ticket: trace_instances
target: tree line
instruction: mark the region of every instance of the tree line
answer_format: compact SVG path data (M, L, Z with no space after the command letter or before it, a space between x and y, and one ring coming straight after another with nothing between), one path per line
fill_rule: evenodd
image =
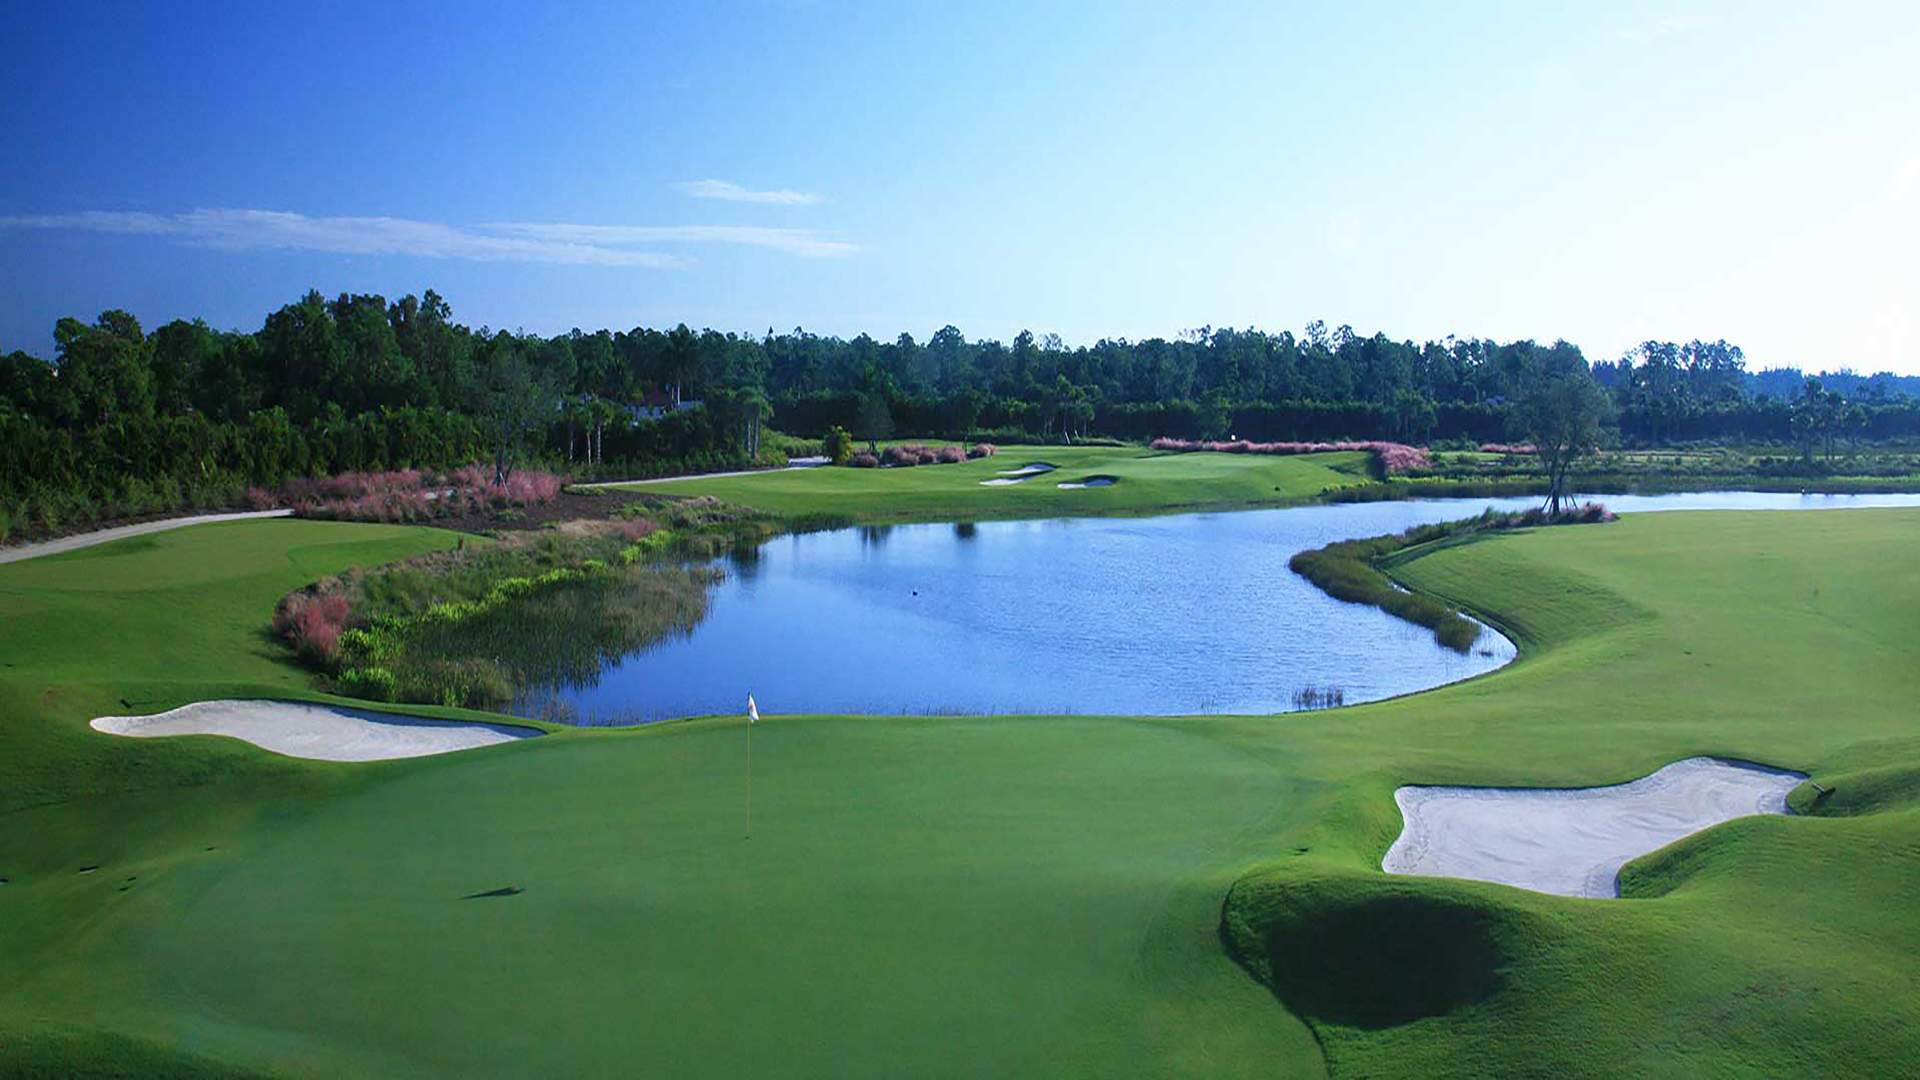
M443 467L486 458L503 471L528 456L586 471L660 472L751 464L766 426L814 439L839 426L862 438L981 435L1062 441L1094 436L1290 439L1500 440L1513 432L1517 402L1543 371L1577 368L1603 388L1622 440L1649 445L1700 439L1812 442L1920 437L1920 378L1838 373L1811 390L1800 371L1748 371L1741 349L1725 342L1645 343L1618 359L1590 365L1573 344L1457 338L1415 343L1312 322L1300 333L1205 327L1170 339L1109 339L1070 348L1053 335L984 341L947 325L927 339L818 336L803 330L755 335L686 328L579 331L549 337L458 324L447 301L432 291L391 302L378 295L305 296L268 315L257 332L219 331L198 320L174 320L148 333L125 311L58 321L49 360L18 351L0 357L0 500L61 499L69 509L109 501L194 504L246 484L275 485L297 475L406 466Z

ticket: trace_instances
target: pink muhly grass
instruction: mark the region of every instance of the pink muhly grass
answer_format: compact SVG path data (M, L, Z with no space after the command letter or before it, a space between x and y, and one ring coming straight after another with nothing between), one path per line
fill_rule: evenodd
M1161 437L1150 442L1150 449L1174 452L1192 452L1196 451L1264 455L1288 455L1333 452L1369 452L1376 456L1387 473L1395 473L1430 468L1431 462L1427 449L1383 440L1320 442L1303 442L1291 441L1269 442L1202 440L1186 440Z
M980 458L991 457L997 452L997 448L994 444L981 442L976 444L967 451L967 458Z
M852 455L848 462L849 467L862 468L874 468L880 464L880 459L870 452L862 451Z
M959 446L948 446L940 448L937 454L937 463L957 463L964 462L967 458L967 452Z
M1531 455L1537 453L1537 447L1533 444L1528 443L1518 444L1496 443L1483 443L1478 447L1479 452L1515 455Z
M329 663L337 653L338 640L350 616L350 606L345 597L335 594L316 595L308 593L299 593L289 597L275 612L272 626L302 654Z

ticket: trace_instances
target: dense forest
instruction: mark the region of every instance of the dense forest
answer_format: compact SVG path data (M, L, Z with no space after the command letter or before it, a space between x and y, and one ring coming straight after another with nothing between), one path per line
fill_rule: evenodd
M823 337L800 330L756 336L686 328L579 331L548 337L458 325L446 300L429 290L421 298L310 294L270 314L257 332L216 331L200 321L173 321L148 333L125 311L58 322L51 361L17 351L0 357L0 515L51 529L66 520L232 502L243 487L350 470L492 461L504 472L519 459L561 465L578 475L655 475L780 460L785 445L762 444L763 430L816 438L837 425L866 440L898 435L1048 440L1175 438L1497 440L1513 435L1513 404L1536 371L1570 362L1589 367L1573 344L1457 338L1416 343L1312 323L1301 333L1206 328L1169 339L1108 340L1077 347L1023 332L1009 342L970 339L950 325L925 340ZM1720 440L1800 444L1920 438L1920 378L1843 373L1811 381L1798 370L1747 371L1741 349L1722 341L1647 344L1589 369L1611 399L1618 436L1625 446Z

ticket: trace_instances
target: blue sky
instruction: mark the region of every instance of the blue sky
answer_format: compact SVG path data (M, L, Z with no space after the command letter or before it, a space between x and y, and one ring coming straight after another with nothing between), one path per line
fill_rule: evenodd
M464 322L537 331L672 324L926 337L948 322L975 336L1057 332L1071 343L1220 324L1294 330L1315 317L1399 336L1567 337L1601 360L1644 338L1725 337L1746 347L1751 364L1920 371L1920 5L1875 5L1496 5L904 3L572 6L390 4L351 6L7 4L0 12L0 346L50 354L53 320L123 306L151 326L180 315L247 330L308 288L398 295L435 287Z

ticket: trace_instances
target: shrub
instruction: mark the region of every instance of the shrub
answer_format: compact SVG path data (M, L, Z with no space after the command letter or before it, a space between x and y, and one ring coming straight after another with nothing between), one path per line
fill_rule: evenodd
M274 632L285 639L304 659L322 666L329 666L337 658L339 641L350 613L349 602L341 595L319 593L311 589L289 594L277 605L271 623Z
M880 459L870 452L863 451L858 453L852 454L847 464L851 467L858 468L876 468L880 463Z
M997 453L997 447L991 443L980 442L976 444L967 451L967 457L971 459L990 457Z
M822 452L834 465L846 465L854 453L854 441L850 433L843 427L835 425L829 428L822 442Z
M907 445L901 444L888 446L882 449L881 462L886 467L908 467L920 464L917 448Z
M394 701L397 696L397 681L392 671L381 666L353 667L341 673L335 684L337 691L347 696L379 701Z
M968 459L967 451L958 446L941 447L937 454L937 463L961 463Z

